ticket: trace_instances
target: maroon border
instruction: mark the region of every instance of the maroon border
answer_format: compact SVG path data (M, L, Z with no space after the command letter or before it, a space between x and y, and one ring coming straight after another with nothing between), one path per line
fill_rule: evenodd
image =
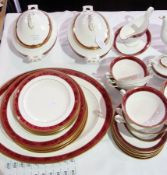
M70 138L76 133L77 129L80 129L85 119L84 120L85 108L85 99L83 98L81 98L81 109L76 121L70 130L69 130L63 135L55 139L49 141L39 142L31 141L24 138L23 138L13 131L13 130L8 121L7 116L7 107L10 97L18 84L19 84L19 82L23 80L27 75L16 79L16 80L8 89L5 94L2 100L1 109L1 121L5 131L14 141L27 148L32 150L49 151L54 150L56 146L57 145L61 144ZM54 70L42 70L42 71L34 73L33 75L35 76L35 74L43 74L43 71L45 71L45 73L54 73Z
M147 67L143 61L136 57L132 56L119 56L121 57L116 57L110 64L110 72L114 79L115 79L113 72L113 66L118 62L122 60L127 60L125 59L130 60L136 62L139 64L141 64L139 65L143 68L144 72L144 76L150 75L149 74L149 73L147 69Z
M118 37L119 37L120 30L123 28L121 26L115 33L114 42L113 47L114 45L115 50L119 53L126 56L131 55L137 55L142 53L150 46L151 40L151 34L149 30L147 29L145 33L146 37L147 37L147 41L144 47L142 47L144 48L139 51L135 53L129 54L124 53L120 51L117 47L117 46L116 42Z
M107 92L103 86L94 79L87 75L83 73L74 70L68 69L58 68L55 70L59 70L64 72L65 73L79 77L89 82L97 88L101 93L105 101L106 109L106 119L103 126L99 132L97 134L91 141L80 148L74 151L64 154L58 156L48 157L40 157L40 158L29 156L24 156L15 152L12 151L7 148L0 143L0 149L2 153L14 159L25 162L34 163L51 163L58 162L72 158L81 154L88 150L98 143L103 137L106 133L110 125L113 114L113 110L111 101L109 96ZM9 86L5 84L1 89L2 89L6 90L3 88Z
M44 72L34 73L31 74L23 80L18 86L14 95L13 105L13 109L15 116L18 120L18 122L22 124L23 126L32 131L37 132L44 134L56 132L56 131L61 130L61 128L65 126L75 119L78 116L75 114L79 113L80 103L80 94L76 85L76 82L71 78L65 74L61 72L51 71L42 71ZM71 87L73 91L75 99L75 102L72 110L67 118L63 121L55 125L50 126L46 127L42 127L34 125L28 122L22 115L19 109L18 101L19 99L20 94L22 90L27 83L33 79L45 75L50 75L57 76L65 80Z
M135 125L146 128L152 128L160 125L166 121L167 121L167 101L164 95L158 90L154 88L147 86L143 86L141 87L140 87L127 91L127 93L123 96L122 101L122 108L124 115L125 113L125 118L128 118L125 120L128 120L135 124ZM127 100L129 97L130 96L135 93L137 92L141 92L139 91L145 91L153 93L160 97L160 98L163 102L165 106L165 114L162 120L157 124L151 126L147 126L139 124L132 120L128 114L126 110L126 106L125 108Z

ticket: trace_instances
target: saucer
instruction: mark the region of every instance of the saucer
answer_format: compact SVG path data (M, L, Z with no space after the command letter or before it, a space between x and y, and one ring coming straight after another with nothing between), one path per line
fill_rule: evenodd
M131 42L128 43L127 40L121 40L119 36L119 35L121 28L119 28L115 33L114 43L114 47L117 52L123 55L137 55L142 53L150 46L151 38L151 34L149 30L145 30L147 31L145 32L143 37L145 37L144 40L144 42L142 39L138 39L138 37L134 37L130 39L135 41Z

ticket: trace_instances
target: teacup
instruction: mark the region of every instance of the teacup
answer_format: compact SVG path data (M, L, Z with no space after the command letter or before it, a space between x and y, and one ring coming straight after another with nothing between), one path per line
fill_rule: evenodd
M167 124L167 100L163 94L159 91L158 90L151 87L146 86L142 86L126 92L123 97L122 101L122 105L120 109L118 107L116 112L120 114L115 116L115 120L119 122L123 122L127 124L131 129L139 133L144 134L149 134L144 138L150 138L150 135L155 135L155 137L166 130Z
M143 61L136 57L132 56L125 56L121 57L118 57L113 60L110 65L110 74L108 77L108 79L110 79L113 86L118 87L124 89L131 89L136 87L145 85L150 79L151 77L148 72L147 67Z

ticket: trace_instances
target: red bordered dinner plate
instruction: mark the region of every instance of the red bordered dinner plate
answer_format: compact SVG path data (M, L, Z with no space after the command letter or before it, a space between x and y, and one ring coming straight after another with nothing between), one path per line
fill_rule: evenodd
M6 134L2 126L1 129L0 142L1 140L0 146L1 152L6 155L17 160L32 163L48 163L62 161L79 155L92 147L99 142L101 138L105 135L110 125L113 113L112 105L109 97L105 89L95 80L89 76L80 72L68 69L56 69L64 72L71 76L81 87L84 93L89 108L88 113L88 120L84 129L81 135L77 138L75 142L72 143L64 148L57 151L46 153L38 153L29 151L21 147L11 140ZM2 93L8 85L8 84L2 87L0 92Z
M14 95L14 102L13 109L17 119L24 127L33 132L41 134L48 134L62 130L70 125L78 115L80 108L80 95L75 81L65 74L60 72L52 71L45 71L33 74L32 74L27 77L19 84L15 94Z

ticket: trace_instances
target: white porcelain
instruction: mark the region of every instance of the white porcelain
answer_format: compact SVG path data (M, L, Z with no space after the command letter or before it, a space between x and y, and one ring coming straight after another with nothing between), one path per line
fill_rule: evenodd
M166 81L163 83L162 92L167 99L167 81Z
M43 43L44 41L47 37L51 29L51 28L50 20L47 14L39 10L37 5L29 5L28 8L28 10L21 14L17 20L16 25L16 32L17 36L20 40L22 42L27 45L37 45Z
M109 30L107 22L104 17L100 14L94 11L93 10L93 6L83 6L83 10L76 18L74 22L73 31L77 39L82 45L90 48L95 47L100 47L102 48L106 46L105 41L108 39L109 35Z
M166 126L167 122L167 102L162 93L153 88L144 86L129 91L123 96L122 105L122 115L120 112L120 114L116 116L116 120L121 122L122 121L126 123L139 132L151 134L162 132L163 132Z
M101 133L102 128L104 128L104 124L106 121L107 105L104 98L102 94L94 85L87 81L82 78L80 78L76 76L71 76L81 87L84 93L87 102L89 107L88 114L88 119L85 127L81 135L73 142L64 148L60 149L61 150L51 152L43 153L32 152L21 147L11 140L5 132L0 122L0 131L1 129L0 140L2 145L13 152L18 154L22 157L26 156L25 157L27 160L30 155L32 159L45 158L50 159L48 158L53 158L58 157L67 154L67 158L71 154L74 156L72 153L76 151L79 151L79 153L83 153L80 150L88 144L90 144L93 139L99 134ZM10 105L8 107L8 112L10 123L15 129L19 135L23 136L24 138L36 141L43 140L50 140L56 137L58 136L56 134L49 136L36 136L20 127L19 125L14 126L16 121L13 120L11 114L12 116Z
M167 17L165 16L159 18L163 19L162 20L162 24L161 31L160 35L162 40L166 45L167 43L167 32L166 34L167 28Z
M35 9L32 10L29 10L23 13L21 17L21 20L18 21L19 27L19 38L16 35L16 31L15 26L16 24L13 25L12 37L11 38L13 45L16 49L19 52L23 55L27 57L30 62L41 60L52 48L54 45L56 41L57 35L57 26L53 18L53 17L48 14L47 15L43 12L39 10ZM36 27L32 30L28 28L26 22L28 18L27 14L28 15L33 15L34 12L32 11L35 11L35 13L37 17L34 21L38 21L39 22L34 22ZM48 31L50 27L51 27L50 35L45 41L42 39L46 38L46 35L48 35ZM52 26L48 26L48 20L49 18L50 22L51 25ZM19 39L21 39L23 43L21 43ZM39 27L41 27L41 33L39 28ZM41 15L40 17L41 13L43 15L41 18ZM26 31L28 30L32 31L30 32ZM43 22L43 17L44 16L44 21ZM39 43L43 42L44 43L40 44ZM38 23L42 23L43 24L38 24Z
M84 58L88 62L98 62L103 59L101 58L104 56L109 52L112 47L114 38L113 31L110 27L110 37L108 42L102 50L101 48L93 49L87 48L83 46L79 43L74 35L73 31L72 27L73 29L73 21L72 21L69 27L68 34L68 40L73 50L79 55Z
M112 84L116 84L117 87L125 89L130 89L136 87L145 85L152 77L152 75L149 75L147 69L146 65L142 61L135 57L118 57L111 62L110 69L110 73L109 77L108 77Z
M133 135L131 135L125 126L124 123L116 123L116 124L118 127L119 132L122 138L128 143L135 147L145 149L151 148L157 145L158 145L161 140L161 138L160 138L156 140L151 142L147 142L142 140L136 139L138 138L133 137Z
M167 56L165 55L161 55L163 56L156 57L151 60L150 61L151 66L154 73L154 74L163 79L166 79L167 77Z
M149 7L145 13L141 16L138 17L134 19L124 26L122 28L120 32L120 38L123 40L125 40L131 37L136 36L142 34L147 30L149 23L149 19L154 10L154 8L153 7Z
M18 101L18 106L21 114L25 120L35 126L43 127L47 127L55 125L60 123L66 119L70 114L74 106L75 99L73 90L69 84L63 79L57 76L45 75L33 79L24 86L20 93Z

